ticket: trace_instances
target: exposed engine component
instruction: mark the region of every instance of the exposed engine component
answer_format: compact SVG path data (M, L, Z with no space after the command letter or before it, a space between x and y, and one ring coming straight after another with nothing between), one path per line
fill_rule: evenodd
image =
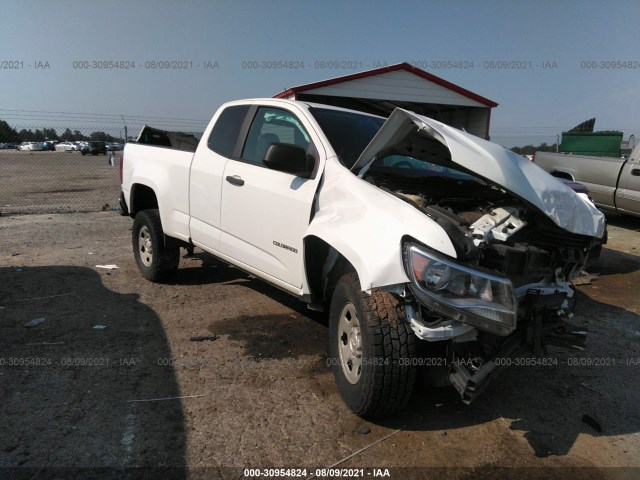
M439 177L419 181L415 178L379 175L373 173L368 180L420 209L447 232L456 251L457 259L473 267L479 267L508 277L516 287L546 281L568 281L579 272L585 262L593 239L580 235L569 233L553 224L547 216L531 208L504 190L475 179L455 179Z
M471 225L475 245L478 246L483 242L493 239L501 241L506 241L512 235L516 233L526 226L526 222L519 219L517 213L514 209L496 208Z

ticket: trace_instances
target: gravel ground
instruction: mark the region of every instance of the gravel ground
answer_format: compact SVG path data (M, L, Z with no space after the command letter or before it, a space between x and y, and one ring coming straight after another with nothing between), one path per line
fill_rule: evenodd
M638 413L640 358L640 258L637 252L640 220L621 217L610 218L610 241L590 273L598 275L588 284L580 286L576 319L591 330L586 351L578 353L554 353L557 366L514 366L496 379L473 405L465 406L452 388L430 389L419 385L407 409L397 415L367 422L351 414L340 399L327 363L327 326L322 315L311 314L293 298L201 252L182 258L177 278L166 284L150 284L139 275L131 251L131 219L109 212L0 216L0 464L0 478L86 478L93 467L98 477L108 477L124 467L167 467L174 478L249 478L243 468L306 468L306 478L316 473L316 467L363 468L363 477L374 475L373 468L390 468L391 478L638 478L640 474L640 417ZM24 325L37 318L45 321L31 328ZM111 270L95 266L111 264L119 268Z
M79 152L55 152L0 150L0 211L4 214L45 213L56 212L80 212L108 210L118 205L120 185L118 166L112 168L108 163L109 157L104 155L83 155ZM123 152L115 152L117 164Z

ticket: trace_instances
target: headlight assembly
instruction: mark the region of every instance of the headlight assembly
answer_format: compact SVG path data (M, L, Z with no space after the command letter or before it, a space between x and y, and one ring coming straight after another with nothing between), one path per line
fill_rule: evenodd
M405 246L405 269L411 281L410 287L415 296L426 306L450 318L499 335L507 335L515 330L517 319L517 300L510 280L464 266L429 251L417 244L409 243Z

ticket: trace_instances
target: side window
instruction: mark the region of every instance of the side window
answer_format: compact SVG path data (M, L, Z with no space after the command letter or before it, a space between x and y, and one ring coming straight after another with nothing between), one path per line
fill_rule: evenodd
M250 106L249 105L229 106L220 114L212 130L208 140L208 147L212 150L225 156L231 157L233 153L239 132Z
M262 164L268 148L271 144L278 143L292 144L303 148L306 150L311 142L309 135L300 122L292 113L279 109L266 107L262 107L258 109L248 134L247 139L242 152L241 158L254 163Z

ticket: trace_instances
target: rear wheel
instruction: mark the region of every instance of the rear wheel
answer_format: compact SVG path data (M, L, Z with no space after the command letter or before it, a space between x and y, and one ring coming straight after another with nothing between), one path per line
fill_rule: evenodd
M143 276L149 280L155 282L165 280L175 273L179 264L179 247L169 248L165 246L164 237L158 209L142 210L135 216L132 232L132 240L134 256L138 267Z
M415 335L405 320L404 309L397 299L387 292L375 290L369 295L362 291L356 274L352 273L340 277L332 296L329 323L330 351L330 363L342 398L353 412L364 417L395 412L403 408L411 397L415 381Z

